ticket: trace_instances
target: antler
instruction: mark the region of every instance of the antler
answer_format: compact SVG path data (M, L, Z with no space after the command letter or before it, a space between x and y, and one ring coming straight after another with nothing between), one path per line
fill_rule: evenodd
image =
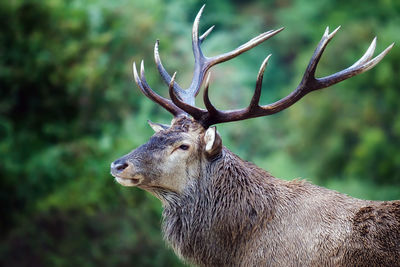
M373 55L376 45L376 36L373 40L371 44L365 53L358 61L348 68L331 75L321 78L316 78L315 73L318 63L327 45L341 27L336 28L331 34L328 26L308 65L301 81L297 88L287 96L271 104L260 106L259 101L261 93L262 83L265 68L271 55L267 56L261 65L258 75L254 94L248 107L242 109L223 111L216 109L209 100L208 92L209 84L209 75L207 78L203 97L206 109L199 108L194 105L195 97L198 93L207 71L213 66L219 63L229 60L254 47L283 30L283 28L273 31L266 32L254 38L232 51L221 55L209 58L203 55L200 45L212 30L215 26L210 27L199 39L198 34L199 21L205 5L203 5L196 17L193 25L192 38L192 43L195 60L194 74L191 84L188 89L184 90L175 82L175 77L176 73L171 77L163 66L160 59L158 49L159 43L157 40L154 51L154 54L157 67L163 79L169 86L169 94L172 101L162 97L157 94L150 88L145 80L143 62L141 65L141 77L139 78L134 63L134 74L136 82L144 94L154 101L158 103L169 111L175 116L186 113L189 114L206 128L213 124L241 120L274 114L287 108L294 104L309 92L327 87L366 71L378 64L389 51L393 47L394 43L389 46L375 58L371 59Z

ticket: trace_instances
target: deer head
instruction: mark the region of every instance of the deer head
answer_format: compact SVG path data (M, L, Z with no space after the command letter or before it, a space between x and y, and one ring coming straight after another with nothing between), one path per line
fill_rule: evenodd
M149 191L162 199L162 193L180 193L189 182L199 177L202 167L202 163L213 159L221 152L222 146L221 140L214 126L206 129L200 124L194 120L185 116L179 116L173 119L171 126L168 126L149 122L155 133L146 144L139 147L130 153L112 163L111 168L111 172L115 177L117 182L125 186L138 186Z
M209 80L207 73L212 66L231 59L245 52L258 45L282 31L282 28L265 32L252 39L232 51L213 57L206 57L201 50L201 44L212 31L213 26L200 36L198 32L199 22L204 5L195 18L192 31L192 45L195 62L193 79L188 89L182 89L175 81L176 73L171 77L162 65L159 53L159 41L155 43L154 52L155 62L162 78L169 87L170 100L159 95L152 90L146 81L143 61L142 60L139 75L133 62L133 72L136 83L142 92L149 98L160 105L173 114L174 118L170 126L150 122L150 126L154 129L155 133L148 142L112 163L111 172L117 182L125 186L138 186L151 192L160 198L163 193L168 192L178 194L205 171L207 164L223 154L222 141L215 128L210 126L220 123L229 122L270 115L281 111L291 106L308 93L327 87L366 71L378 64L394 45L388 47L376 57L372 58L376 45L376 37L363 56L350 67L326 77L316 78L315 73L318 63L326 46L338 31L340 27L331 32L327 28L313 54L300 83L295 90L285 97L273 103L266 105L259 105L264 70L271 55L266 56L259 70L253 96L248 107L240 109L224 111L216 109L212 104L208 96ZM195 99L205 79L205 88L203 97L206 110L195 106Z

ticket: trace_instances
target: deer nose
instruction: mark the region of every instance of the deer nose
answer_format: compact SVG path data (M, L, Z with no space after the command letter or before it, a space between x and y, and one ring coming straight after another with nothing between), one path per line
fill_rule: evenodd
M126 169L129 165L128 164L125 160L119 159L111 163L111 171L115 173L119 173Z

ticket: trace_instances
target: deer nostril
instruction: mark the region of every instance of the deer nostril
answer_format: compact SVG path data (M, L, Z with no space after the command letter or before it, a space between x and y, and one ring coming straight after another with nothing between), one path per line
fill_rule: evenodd
M114 168L118 171L121 171L127 168L128 166L128 164L126 163L117 163Z
M115 172L121 172L126 169L129 165L124 159L119 159L115 161L111 164L111 170Z

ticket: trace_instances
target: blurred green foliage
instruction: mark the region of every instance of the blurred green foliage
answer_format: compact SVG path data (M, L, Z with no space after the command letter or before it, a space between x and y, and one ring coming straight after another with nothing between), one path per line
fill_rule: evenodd
M145 58L149 83L161 94L166 95L166 88L161 82L152 59L153 41L160 39L161 56L169 71L178 70L178 81L186 86L190 82L193 63L190 41L191 23L203 2L195 0L147 1L10 0L0 2L0 183L1 219L0 265L7 266L176 266L183 265L161 239L161 203L140 189L123 188L114 182L109 173L110 162L146 141L152 133L146 123L147 118L164 123L170 120L169 114L140 94L132 82L131 63ZM374 69L331 88L307 96L299 103L278 115L218 126L225 145L243 158L254 162L278 177L289 179L300 177L356 197L383 200L400 198L400 76L400 50L396 45L386 58ZM219 108L245 107L250 99L259 65L267 54L274 53L265 75L262 103L268 103L287 95L299 82L309 59L326 26L343 27L329 46L319 65L318 75L327 75L352 64L364 51L375 34L379 36L377 50L381 51L392 42L400 43L400 2L395 0L337 1L321 0L233 1L208 1L201 25L202 32L215 23L216 28L204 45L205 54L212 55L230 50L262 31L285 26L286 30L264 44L236 59L215 68L212 75L211 98Z

